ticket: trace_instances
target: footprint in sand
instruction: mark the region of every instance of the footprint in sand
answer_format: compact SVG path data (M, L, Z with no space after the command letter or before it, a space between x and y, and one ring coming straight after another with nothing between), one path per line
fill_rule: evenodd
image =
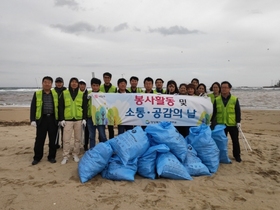
M147 184L143 191L146 192L150 193L153 192L157 191L158 192L165 192L166 185L163 183L159 183L151 182ZM157 189L158 188L160 189Z

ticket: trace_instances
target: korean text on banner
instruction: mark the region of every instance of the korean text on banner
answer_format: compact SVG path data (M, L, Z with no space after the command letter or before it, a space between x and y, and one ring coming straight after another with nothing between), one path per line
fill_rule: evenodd
M176 126L197 126L204 123L209 125L213 110L213 107L210 98L192 96L176 95L169 95L163 94L159 95L151 94L133 94L135 93L128 94L106 93L91 93L92 107L92 118L95 125L145 125L158 123L162 121L167 121L172 123Z

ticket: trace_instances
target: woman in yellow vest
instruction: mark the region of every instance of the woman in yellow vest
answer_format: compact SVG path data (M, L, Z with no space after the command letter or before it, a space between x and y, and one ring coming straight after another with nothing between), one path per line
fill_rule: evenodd
M211 119L216 120L217 124L222 124L226 125L225 132L226 136L229 133L231 137L233 146L233 155L235 159L238 163L242 161L240 156L239 133L239 127L241 127L240 120L241 122L241 111L239 102L237 97L233 95L230 93L232 86L228 81L225 81L221 83L221 95L216 98L213 105L213 115Z
M74 132L74 149L72 153L73 158L75 162L79 162L80 146L82 138L82 129L86 126L87 112L87 95L80 91L79 86L79 82L77 78L74 77L70 79L68 89L63 91L61 96L59 100L59 115L60 125L64 127L63 144L63 159L61 164L66 164L69 159L70 155L70 142L72 135L73 130Z
M35 165L39 163L43 156L44 150L44 146L47 133L49 138L49 148L48 161L51 163L56 163L56 143L55 145L57 131L58 127L58 96L55 90L51 90L53 81L51 77L47 76L42 79L42 90L39 90L34 93L30 109L30 120L32 126L36 127L36 137L34 147L34 155L32 165Z
M220 96L221 91L221 87L219 83L218 82L214 82L211 86L209 90L213 92L207 95L207 96L211 98L211 102L214 103L216 97Z

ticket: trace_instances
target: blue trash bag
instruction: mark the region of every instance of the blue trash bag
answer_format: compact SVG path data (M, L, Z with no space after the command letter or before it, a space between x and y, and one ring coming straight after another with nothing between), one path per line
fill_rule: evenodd
M83 155L78 164L78 172L80 179L81 182L84 183L88 181L101 172L106 166L108 162L113 153L113 152L112 148L108 142L101 142L94 147L90 149Z
M228 164L232 162L231 161L228 156L228 139L224 131L224 130L226 127L225 125L219 124L215 126L214 130L212 130L212 137L216 143L218 148L219 148L220 152L220 163L224 163Z
M189 174L187 170L184 166L177 158L177 157L170 152L166 152L168 153L159 153L156 162L157 174L161 177L172 179L181 180L192 180L192 178Z
M120 158L123 164L125 165L127 164L129 160L133 160L138 157L145 153L148 148L150 147L150 143L146 134L140 126L136 126L131 130L129 130L124 133L119 135L112 139L108 141L112 147L115 154L117 154Z
M121 180L128 181L134 181L134 177L136 173L137 169L137 159L131 160L125 165L123 164L121 160L117 155L113 155L110 159L108 164L102 172L101 174L103 178L110 179L108 180L123 181Z
M164 153L169 152L170 149L164 144L158 144L160 145L153 146L148 149L141 157L139 157L137 165L138 165L137 173L145 178L154 179L156 178L156 161L157 153Z
M197 158L197 153L193 147L189 144L188 145L187 156L185 160L184 165L191 176L196 176L211 175L208 168L202 162L198 156Z
M172 123L168 122L159 122L161 123L148 125L145 130L146 131L150 141L151 141L151 145L165 144L170 148L170 152L171 152L182 162L185 160L187 148L187 144L184 138L177 130Z
M202 163L206 165L210 172L213 173L217 172L219 165L219 150L215 142L212 138L211 135L212 133L210 127L204 124L202 124L199 126L190 128L190 132L188 136L186 138L189 145L190 143L195 150L196 150L197 154L197 156L201 159Z

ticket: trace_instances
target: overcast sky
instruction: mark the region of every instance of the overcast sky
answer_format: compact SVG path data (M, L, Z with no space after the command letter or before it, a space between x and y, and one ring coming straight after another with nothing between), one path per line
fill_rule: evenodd
M102 1L86 0L49 0L45 1L31 0L9 0L1 2L0 13L0 87L23 86L35 86L40 85L42 76L49 75L55 78L59 76L63 77L67 87L70 78L74 76L85 79L89 84L93 71L96 77L102 79L102 74L107 71L113 74L113 84L122 76L128 79L134 75L139 77L141 87L145 77L149 76L155 79L161 77L166 82L172 78L179 84L183 82L189 83L194 76L209 87L214 82L227 80L231 82L233 86L260 86L274 84L280 77L280 0L195 0L191 1L183 0L106 0Z

